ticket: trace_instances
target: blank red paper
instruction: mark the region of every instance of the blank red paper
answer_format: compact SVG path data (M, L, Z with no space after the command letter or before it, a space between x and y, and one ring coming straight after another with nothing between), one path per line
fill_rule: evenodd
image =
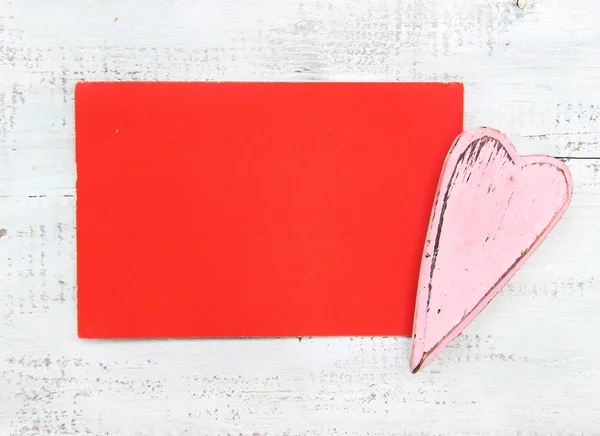
M98 82L77 84L76 97L78 336L90 338L211 337L363 335L411 335L419 266L434 194L445 155L455 137L462 131L463 87L459 84L401 83L123 83Z

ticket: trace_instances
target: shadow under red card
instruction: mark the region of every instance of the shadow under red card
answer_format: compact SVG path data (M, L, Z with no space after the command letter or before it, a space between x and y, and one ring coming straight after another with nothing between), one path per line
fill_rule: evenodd
M447 151L463 126L463 88L461 84L413 83L133 83L90 82L76 85L77 231L78 329L80 338L98 338L395 335L411 335L420 259L439 175Z

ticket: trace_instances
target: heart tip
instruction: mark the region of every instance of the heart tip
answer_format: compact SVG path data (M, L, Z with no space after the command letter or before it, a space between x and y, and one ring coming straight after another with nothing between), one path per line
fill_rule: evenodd
M427 354L423 354L417 364L415 366L411 361L411 370L412 374L416 374L422 367L427 356Z

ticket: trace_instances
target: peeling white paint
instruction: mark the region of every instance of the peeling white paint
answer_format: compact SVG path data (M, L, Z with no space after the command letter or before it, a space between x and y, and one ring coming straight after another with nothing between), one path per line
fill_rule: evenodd
M595 435L600 427L597 405L600 401L600 345L598 308L600 304L600 62L600 3L584 0L530 0L526 3L513 0L364 0L332 1L210 0L147 0L89 2L0 0L0 228L7 230L0 240L0 435L87 434L376 435ZM466 87L465 128L488 124L505 132L523 154L537 152L558 156L593 158L567 160L576 185L570 209L538 251L478 319L424 370L414 377L408 370L410 341L406 338L320 338L257 340L87 341L76 339L75 224L73 90L77 80L308 80L463 81Z

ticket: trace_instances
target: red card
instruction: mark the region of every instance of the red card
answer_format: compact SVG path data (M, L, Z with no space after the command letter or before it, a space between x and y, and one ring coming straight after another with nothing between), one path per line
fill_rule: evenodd
M462 131L463 89L461 84L401 83L79 83L76 89L77 222L78 278L78 336L94 338L373 335L411 335L419 265L436 186L445 155L455 137Z

